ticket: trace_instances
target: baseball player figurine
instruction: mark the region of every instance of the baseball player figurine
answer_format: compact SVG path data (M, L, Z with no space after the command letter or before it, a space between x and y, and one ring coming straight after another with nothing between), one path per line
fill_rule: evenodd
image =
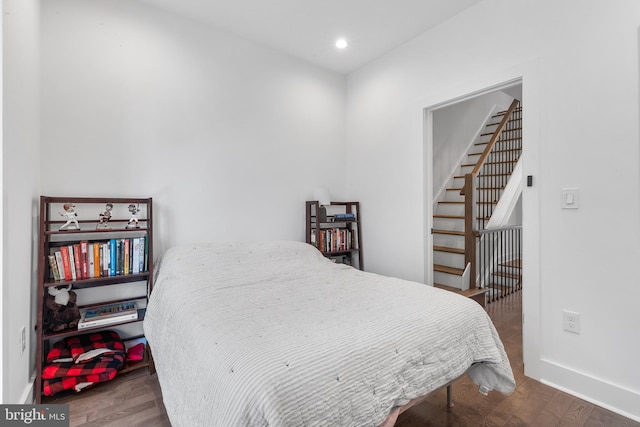
M71 203L66 203L63 205L64 213L59 211L60 216L66 216L67 220L65 224L60 227L59 230L79 230L80 227L76 218L77 214L75 211L75 206Z
M128 209L131 215L127 225L126 227L127 229L136 228L140 228L139 225L139 221L137 215L139 213L139 209L136 205L132 204L128 205Z
M96 229L103 229L107 230L111 228L108 225L108 221L111 219L112 215L113 204L109 202L107 202L105 207L105 211L99 214L99 221L96 227Z

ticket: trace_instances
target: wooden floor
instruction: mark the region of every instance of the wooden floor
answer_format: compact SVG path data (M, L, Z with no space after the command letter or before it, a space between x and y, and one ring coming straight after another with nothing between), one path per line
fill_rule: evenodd
M412 408L400 416L396 424L397 427L453 426L457 427L498 426L538 426L542 427L567 426L640 427L638 423L523 376L521 312L521 291L499 301L489 304L487 309L502 339L510 359L517 385L516 390L509 397L493 391L486 397L477 392L477 387L466 376L455 382L453 388L454 408L446 408L446 389L434 392L425 402ZM161 391L155 374L150 376L146 370L140 370L121 376L110 382L98 385L79 394L56 399L51 403L69 403L70 426L92 426L137 427L170 426L162 401Z

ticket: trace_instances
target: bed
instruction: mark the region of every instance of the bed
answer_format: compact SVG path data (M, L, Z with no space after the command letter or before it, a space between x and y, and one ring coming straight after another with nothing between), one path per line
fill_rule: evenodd
M494 326L483 308L473 300L419 283L369 273L331 262L310 244L296 242L239 242L193 245L170 248L159 259L154 287L146 312L144 331L153 354L165 406L172 426L206 427L259 426L281 427L304 426L392 426L398 414L423 396L466 373L484 394L494 390L507 394L513 391L515 383L506 353Z

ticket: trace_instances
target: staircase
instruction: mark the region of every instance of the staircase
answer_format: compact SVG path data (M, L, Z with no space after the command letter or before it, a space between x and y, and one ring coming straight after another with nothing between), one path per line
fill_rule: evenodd
M433 219L433 252L434 286L459 292L474 297L481 293L483 300L486 289L476 290L478 279L475 269L469 261L468 242L477 242L479 235L476 231L484 230L518 161L522 150L521 109L515 99L510 109L496 113L488 119L483 131L470 146L462 162L435 204ZM465 176L474 178L473 209L465 205ZM495 275L504 274L515 275L512 266L507 266L504 272L495 271ZM464 233L467 227L473 227L475 237L470 238L470 233ZM473 248L472 259L475 259L475 248Z
M486 297L488 301L494 301L518 290L522 289L522 263L520 258L508 261L499 263L497 268L492 271L489 282L486 286L488 290Z

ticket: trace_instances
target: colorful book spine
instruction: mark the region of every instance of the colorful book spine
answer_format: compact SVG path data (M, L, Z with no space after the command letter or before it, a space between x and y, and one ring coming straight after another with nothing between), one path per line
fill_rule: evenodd
M93 265L94 269L94 277L99 278L97 277L101 277L101 270L102 272L101 265L101 244L99 243L93 243L94 251L93 253L94 257L94 261Z
M130 239L123 239L123 269L122 274L127 275L130 273Z
M62 246L61 249L61 253L63 264L64 278L67 282L68 281L72 280L73 276L71 272L72 271L71 266L71 262L70 258L69 249L67 246Z
M108 317L106 318L95 319L85 320L85 313L81 313L81 318L78 324L78 329L80 330L88 328L103 326L119 323L125 322L138 319L138 315L137 310L136 312L123 314L119 316Z
M69 245L67 246L69 257L69 265L71 273L71 278L72 280L76 280L76 276L74 250L73 245Z
M48 259L50 266L52 276L54 280L55 281L59 281L61 278L60 274L58 270L56 259L55 255L50 255L49 254Z
M143 254L142 259L142 267L139 271L149 271L149 236L142 237L144 244L145 245L141 245L141 250Z
M85 312L85 320L91 320L112 317L121 316L127 314L137 313L137 307L135 301L128 301L130 302L125 302L105 305L94 308L87 309Z
M88 241L80 241L80 258L81 276L83 280L89 278L89 270L88 247Z
M78 280L82 278L81 262L80 245L78 244L74 244L73 247L73 252L75 271L75 275L74 280Z
M123 264L122 260L123 260L122 256L123 244L122 239L116 239L116 271L115 275L120 275L122 274Z
M114 276L116 275L117 267L117 250L116 239L111 239L110 242L109 251L110 257L109 272L109 276Z
M94 253L94 244L92 243L87 242L87 254L88 274L88 278L95 278L95 269L94 264L95 260Z
M132 246L132 271L131 269L132 274L139 274L140 272L140 238L134 238L132 241Z
M110 253L110 243L105 243L101 245L102 249L102 270L103 268L102 276L107 278L110 274L110 262L111 258Z
M62 257L62 255L60 251L56 251L54 254L60 276L60 280L66 280L64 274L64 267Z

